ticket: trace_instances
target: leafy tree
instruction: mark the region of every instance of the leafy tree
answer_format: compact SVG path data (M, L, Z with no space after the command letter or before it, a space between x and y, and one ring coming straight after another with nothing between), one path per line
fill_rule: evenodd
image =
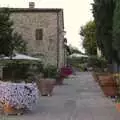
M12 46L12 51L14 51L14 50L18 52L22 53L26 52L27 49L26 48L27 43L23 40L22 36L20 35L16 32L14 32L12 42L11 48Z
M74 48L71 44L70 46L69 44L70 54L76 53L80 54L84 54L82 52L75 47Z
M12 52L15 51L22 52L26 50L26 43L23 41L21 36L16 32L14 32L13 25L13 21L10 20L10 12L9 8L1 8L0 11L0 54L2 54L6 56L10 56L14 53Z
M115 0L115 5L116 7L115 8L113 20L113 47L115 50L117 54L116 56L117 60L117 64L118 62L120 65L120 1L119 0Z
M96 55L97 53L96 37L95 35L97 34L95 34L96 30L96 26L94 21L88 21L90 22L86 23L87 24L81 27L80 35L82 36L83 40L83 47L85 48L85 52L90 55Z
M108 61L110 63L112 63L113 56L113 52L114 54L115 52L112 47L112 34L113 28L112 30L113 22L113 17L115 5L114 6L114 1L112 0L94 0L93 9L93 15L95 20L96 28L96 34L97 44L100 49L105 57Z

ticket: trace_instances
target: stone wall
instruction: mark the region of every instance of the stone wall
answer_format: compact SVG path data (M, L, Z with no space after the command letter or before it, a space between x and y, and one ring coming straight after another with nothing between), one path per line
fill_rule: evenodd
M65 51L63 50L65 49L64 46L64 24L63 15L63 11L60 11L58 15L58 20L59 18L58 25L59 23L58 27L59 25L59 31L58 29L59 33L59 67L64 66L65 63L64 58L65 57L64 54Z
M14 22L14 26L15 30L16 31L22 35L24 40L28 43L27 45L28 49L28 53L33 54L40 53L45 56L43 58L44 63L49 63L55 65L57 65L57 26L57 13L55 12L21 12L14 12L13 14L12 12L11 18ZM36 29L38 29L41 28L43 29L43 40L36 40L35 37L35 33Z

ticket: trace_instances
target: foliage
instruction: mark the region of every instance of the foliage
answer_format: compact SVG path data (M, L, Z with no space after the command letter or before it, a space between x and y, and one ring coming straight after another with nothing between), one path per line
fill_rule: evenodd
M93 15L95 20L96 28L96 34L97 44L100 49L102 52L102 53L109 62L110 63L111 63L113 58L112 39L112 31L113 21L114 7L115 9L114 1L112 0L94 0L93 9Z
M38 62L34 64L36 67L35 71L37 72L35 73L42 73L44 71L44 67L42 66L44 66L42 62Z
M4 66L3 71L3 80L6 81L11 80L9 81L16 82L20 82L22 80L27 78L27 73L29 69L30 64L26 63L28 64L24 63L22 63L17 61L13 61L8 63Z
M52 65L48 65L44 67L43 72L44 78L56 78L57 74L58 74L57 69L57 67Z
M69 44L70 54L77 53L84 54L82 52L75 47L74 48L71 44L70 46Z
M20 53L25 53L27 50L27 44L23 39L21 35L20 35L16 32L13 33L13 38L11 42L12 53L14 51L16 51Z
M94 21L89 21L87 24L81 27L80 35L82 36L83 40L83 46L85 49L86 54L91 55L96 55L97 53L96 37L95 35L97 34L95 34L96 30L96 26Z
M68 64L72 65L80 63L78 64L81 64L87 62L87 59L89 58L79 57L69 57L67 58Z
M86 67L86 64L88 60L87 59L89 58L79 57L69 57L67 58L68 64L69 64L73 67L79 70L79 71L83 71Z
M70 47L66 44L64 44L64 46L66 50L66 54L67 56L71 54Z
M10 47L12 36L12 34L11 34L13 30L11 26L13 25L12 21L9 20L10 13L9 13L8 9L1 9L0 12L0 47L1 45L0 50L0 54L9 55L10 53L9 49L10 51Z
M13 26L13 21L10 20L10 12L9 8L1 8L0 11L0 47L1 45L0 50L0 54L2 54L6 56L11 56L13 53L13 51L24 52L25 52L26 48L26 44L22 39L22 38L18 33L14 31Z
M105 58L102 57L100 58L96 56L93 56L89 58L88 61L88 66L91 67L95 68L99 68L103 69L107 67L107 60L106 62Z
M117 55L116 56L118 61L116 62L120 63L120 1L118 0L115 1L115 5L116 7L115 8L113 20L113 47L116 51Z
M21 81L27 82L31 82L34 80L30 81L31 80L27 78L31 77L33 74L41 74L39 73L43 72L43 64L41 62L33 61L26 61L22 60L24 61L18 60L9 60L7 63L7 60L4 64L3 73L3 81L8 81L10 80L12 82L23 82Z

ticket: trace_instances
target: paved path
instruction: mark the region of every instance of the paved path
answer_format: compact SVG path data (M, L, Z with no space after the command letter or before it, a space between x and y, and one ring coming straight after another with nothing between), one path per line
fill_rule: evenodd
M115 106L113 102L109 99L105 97L97 84L93 79L90 73L77 73L77 75L75 76L71 76L71 78L66 80L65 81L65 85L55 87L53 96L51 97L40 97L40 102L38 106L37 105L37 110L30 114L31 113L21 116L15 116L4 117L0 119L1 120L120 120L120 114L115 108Z

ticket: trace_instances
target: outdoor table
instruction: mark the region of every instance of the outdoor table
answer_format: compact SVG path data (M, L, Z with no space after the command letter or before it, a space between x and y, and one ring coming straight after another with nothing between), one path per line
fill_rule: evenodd
M30 110L32 110L35 106L37 103L39 98L38 98L39 96L37 87L35 83L13 83L4 82L0 83L0 102L2 102L4 104L8 104L15 108L19 109L20 108L26 108Z

